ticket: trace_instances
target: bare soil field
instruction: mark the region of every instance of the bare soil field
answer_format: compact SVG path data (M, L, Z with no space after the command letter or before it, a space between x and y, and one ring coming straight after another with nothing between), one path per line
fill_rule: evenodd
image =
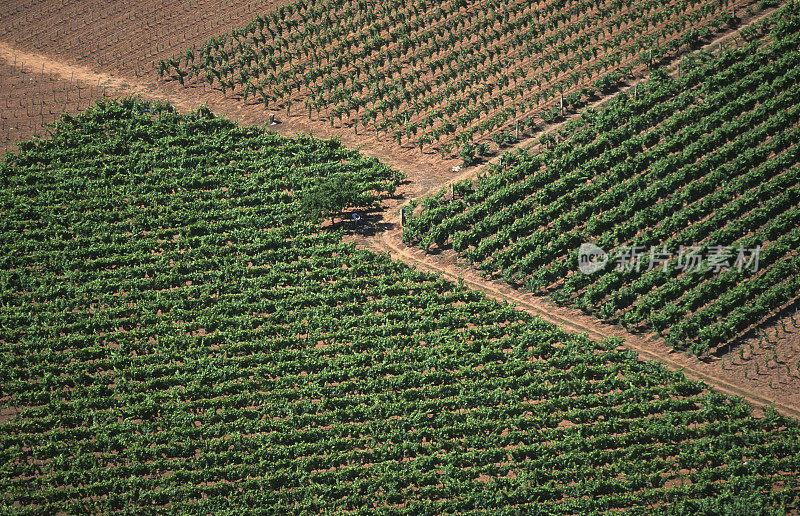
M256 16L288 2L280 0L173 0L151 1L115 0L100 2L63 2L52 0L26 0L10 3L0 25L0 40L20 50L42 54L66 63L133 77L151 77L157 61L194 45L199 45L209 37L247 24Z
M26 63L21 60L15 65L12 57L11 64L6 60L0 59L0 154L4 153L20 141L28 140L35 136L45 136L47 132L47 125L54 122L65 112L75 115L86 109L98 97L103 96L103 90L84 83L66 81L41 68L35 69L30 62ZM0 57L4 57L0 48Z

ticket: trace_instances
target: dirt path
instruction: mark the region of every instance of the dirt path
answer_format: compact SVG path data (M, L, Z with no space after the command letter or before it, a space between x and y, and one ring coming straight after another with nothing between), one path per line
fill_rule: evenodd
M78 82L84 87L105 88L105 96L120 97L140 95L143 99L171 103L179 112L188 113L205 106L213 112L245 125L261 126L267 122L270 112L259 106L247 105L236 97L226 96L216 90L203 90L195 85L184 89L175 81L167 83L159 82L155 74L150 78L132 78L59 61L40 53L26 52L0 40L0 58L10 65L51 75L69 83ZM358 135L317 122L309 122L305 115L297 115L297 111L288 119L277 113L281 123L270 128L281 134L289 136L299 133L309 133L321 138L339 137L344 145L360 150L364 154L375 157L396 169L404 171L409 179L401 195L419 195L445 182L452 177L451 169L457 160L444 160L430 152L420 155L415 149L397 148L386 144L389 140L383 137L376 139L362 133Z
M791 393L781 397L770 389L738 384L718 374L718 365L702 362L695 358L670 351L668 344L656 337L641 337L604 324L575 310L556 306L545 299L517 291L505 284L488 281L470 267L459 265L455 260L427 255L421 250L406 247L400 240L399 207L409 202L411 198L432 194L454 182L473 177L501 158L500 153L487 163L465 169L456 175L443 172L451 167L453 163L419 163L411 155L405 156L385 150L378 141L359 148L366 154L375 156L391 166L406 172L411 181L401 189L402 200L391 201L377 219L387 230L368 237L352 236L358 245L380 252L387 252L396 258L425 270L442 273L453 280L462 280L469 286L486 292L490 297L515 303L519 308L570 331L585 333L591 338L622 337L626 346L637 351L643 359L657 360L673 370L683 370L688 377L702 380L718 391L743 397L758 407L771 404L773 399L776 408L783 413L800 417L800 407ZM34 70L42 69L67 81L105 88L110 96L139 95L143 98L171 103L179 112L191 112L205 105L217 113L246 124L263 125L269 114L253 110L241 103L212 92L203 94L197 91L167 87L155 81L135 80L57 61L40 54L21 51L0 41L0 59ZM520 142L507 150L536 147L539 136L559 131L575 114L568 114L561 122L549 125L528 140ZM739 30L765 17L775 9L769 9L743 24L737 31L721 36L703 47L709 50L734 40ZM310 126L299 119L274 128L282 134L308 130ZM360 143L335 130L321 134L314 128L316 135L325 137L340 135L345 144L355 147ZM589 104L589 108L599 108L611 100L615 92ZM619 91L626 91L647 80L646 76L623 87ZM676 73L679 66L676 62L666 68L671 73Z
M460 281L472 288L485 292L490 298L515 303L518 308L572 332L583 333L595 340L602 340L609 337L618 337L624 340L624 346L637 351L642 359L659 361L672 370L681 370L690 378L704 381L716 391L743 397L757 407L768 406L774 402L775 408L784 414L800 417L800 408L795 401L796 394L790 392L780 397L768 386L757 388L750 384L744 386L738 385L719 374L719 365L714 362L705 363L694 357L673 351L667 342L656 336L641 336L632 334L618 327L612 327L576 310L555 305L547 299L518 291L503 282L487 280L469 266L460 264L451 259L426 254L421 250L402 244L398 216L390 221L395 224L395 228L385 231L366 241L365 247L377 252L388 252L392 258L401 260L420 269L442 274L453 281Z

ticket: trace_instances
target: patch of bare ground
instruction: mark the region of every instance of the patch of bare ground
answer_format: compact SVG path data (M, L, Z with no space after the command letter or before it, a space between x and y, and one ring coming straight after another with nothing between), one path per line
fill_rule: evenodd
M0 40L26 52L43 54L67 64L136 77L144 77L154 72L156 60L169 57L194 45L200 45L209 38L246 25L259 15L270 12L290 2L285 0L108 0L101 3L91 2L63 2L55 0L23 0L10 3L4 7L3 22L0 28Z
M64 112L75 115L83 111L99 97L103 96L103 90L86 83L71 82L52 74L41 66L37 68L29 61L15 60L13 56L0 49L0 155L14 148L15 143L28 140L35 136L46 137L48 124L54 123Z

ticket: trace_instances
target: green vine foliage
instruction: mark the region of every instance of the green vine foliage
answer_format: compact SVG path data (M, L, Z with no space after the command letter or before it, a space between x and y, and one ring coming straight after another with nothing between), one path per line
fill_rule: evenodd
M0 507L12 513L342 513L431 514L481 512L575 514L627 509L698 514L738 513L743 503L768 513L797 503L798 423L771 412L757 420L741 400L709 393L704 386L622 350L618 341L594 342L568 333L462 287L343 242L341 234L304 219L298 197L323 177L344 173L364 191L387 195L401 178L398 173L335 142L300 136L291 139L217 118L205 110L181 117L168 107L129 101L99 104L78 118L63 118L50 139L26 143L0 165L0 390Z

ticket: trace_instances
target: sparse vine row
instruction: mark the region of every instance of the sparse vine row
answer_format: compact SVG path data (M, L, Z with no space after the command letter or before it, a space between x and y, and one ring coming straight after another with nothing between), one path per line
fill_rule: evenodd
M174 77L183 84L201 83L240 95L242 100L262 104L267 108L326 118L331 123L391 136L399 145L405 142L424 148L436 147L445 157L459 151L468 162L491 141L502 147L543 122L550 122L566 109L577 108L600 92L608 92L630 74L639 72L735 24L749 2L691 0L680 2L650 0L634 3L585 0L525 2L507 1L419 0L410 3L355 0L320 1L299 0L259 18L243 28L215 38L159 63L159 75Z
M0 61L0 73L4 78L3 84L5 88L0 105L0 152L4 153L10 149L12 144L29 139L34 136L45 136L48 125L56 121L65 112L76 114L82 112L96 99L106 95L105 87L60 79L50 74L50 70L43 67L35 70L13 61L9 63Z

